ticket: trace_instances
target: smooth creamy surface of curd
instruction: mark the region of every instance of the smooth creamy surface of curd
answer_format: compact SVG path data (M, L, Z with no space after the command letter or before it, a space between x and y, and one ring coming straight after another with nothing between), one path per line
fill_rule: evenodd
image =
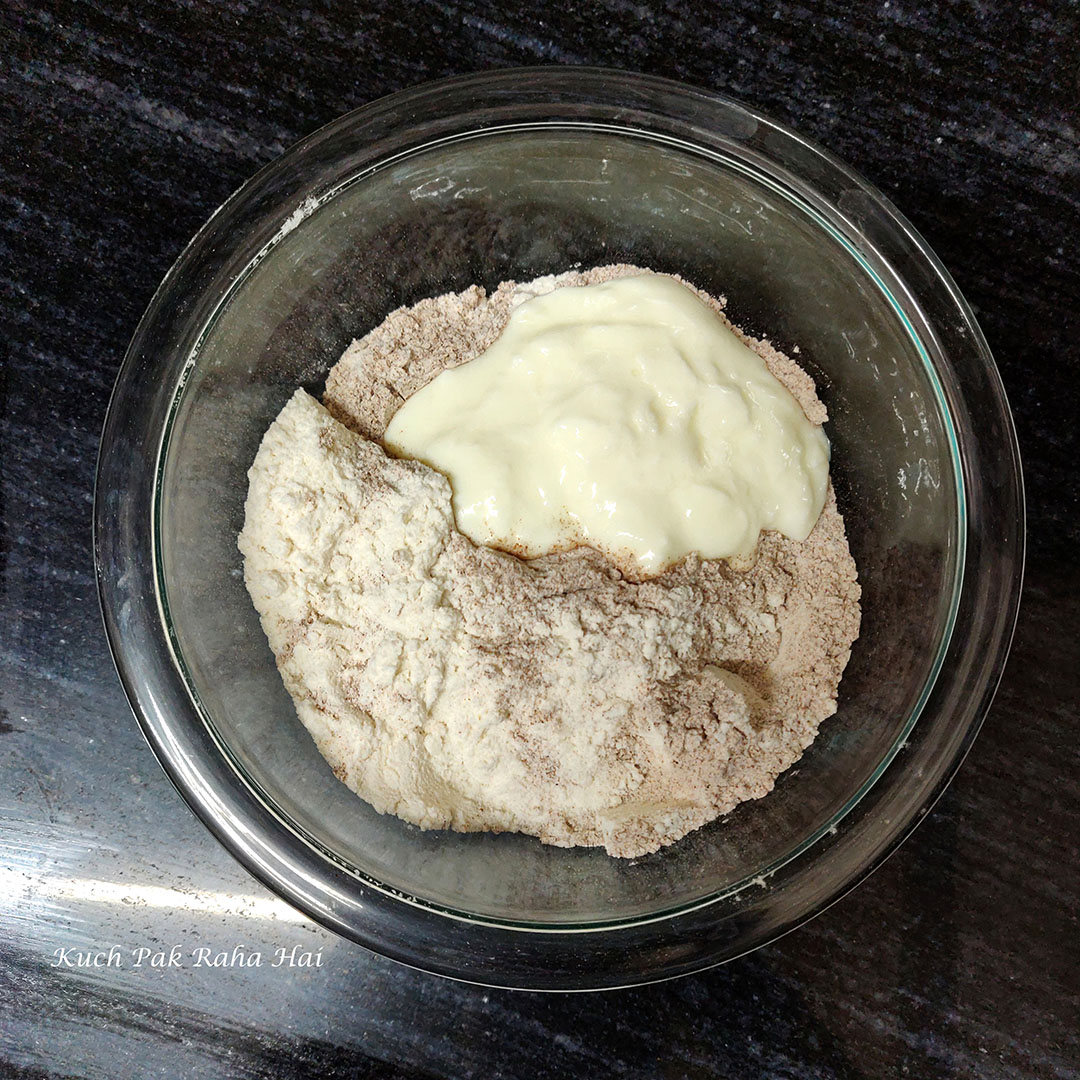
M807 537L821 513L828 488L829 442L820 427L810 422L793 396L723 321L684 286L664 275L644 274L587 286L561 288L519 304L499 338L478 358L443 372L407 400L390 421L383 440L394 453L422 461L449 477L457 527L475 542L533 557L587 543L650 577L695 551L708 560L751 554L764 528L798 541Z

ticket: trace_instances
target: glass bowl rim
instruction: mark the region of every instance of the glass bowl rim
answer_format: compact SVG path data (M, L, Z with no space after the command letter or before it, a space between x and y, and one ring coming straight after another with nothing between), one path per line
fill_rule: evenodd
M316 920L379 951L393 955L393 951L379 948L378 935L328 915L322 902L311 890L296 889L296 882L283 880L268 861L255 858L249 846L239 842L237 831L246 817L255 827L266 824L257 815L275 811L251 789L247 793L249 798L236 800L226 814L207 786L223 779L224 773L211 777L179 762L175 744L176 727L201 723L222 757L232 757L216 737L212 720L203 713L194 688L183 674L183 662L174 645L159 573L156 545L159 480L173 414L181 395L189 366L195 362L195 350L189 351L184 368L170 393L172 399L167 422L161 429L151 501L154 525L151 535L152 551L150 561L154 571L154 612L144 612L152 622L155 615L165 638L154 643L159 648L163 643L188 692L188 702L177 701L175 692L165 692L170 708L166 711L148 707L148 698L156 688L139 667L137 655L133 655L128 638L122 633L117 617L116 559L109 557L110 521L104 505L103 492L106 488L114 442L110 437L117 427L125 396L130 397L141 355L140 342L149 335L154 320L171 299L170 291L187 266L197 260L208 238L224 232L226 241L230 235L224 228L228 216L254 195L263 180L294 165L341 131L360 129L381 111L398 108L406 115L405 126L415 127L424 121L417 117L421 101L436 95L443 100L456 94L463 100L476 100L486 88L513 89L513 85L528 81L553 98L583 85L590 79L602 78L613 88L629 86L641 91L653 90L678 99L686 108L707 106L715 110L732 112L736 119L751 117L755 125L764 125L823 159L826 166L837 170L869 197L871 204L891 218L914 243L916 249L944 285L972 330L972 343L996 385L1012 452L1014 487L1019 515L1020 563L1012 582L1014 595L1004 597L1004 603L1012 605L1012 618L1007 620L1007 632L998 639L992 681L995 686L1003 664L1015 618L1015 605L1022 568L1023 505L1018 453L1007 404L988 349L978 330L974 317L937 259L913 229L883 197L839 162L804 138L768 119L762 114L728 98L653 77L599 69L544 67L492 72L423 84L379 100L349 113L302 140L244 184L212 217L187 247L163 282L139 325L117 380L105 425L99 458L97 489L95 493L95 560L102 608L111 649L124 686L143 731L163 767L187 802L224 845L258 878ZM652 923L677 920L744 891L758 881L756 877L694 902L634 918L614 921L594 921L581 925L570 923L520 923L446 909L422 898L406 896L372 879L357 868L339 866L332 876L334 885L341 886L340 873L355 877L359 871L359 883L382 893L386 902L393 904L413 904L444 919L457 919L477 929L486 926L495 931L529 932L558 937L601 933L640 928ZM856 884L884 859L906 836L941 792L962 760L989 704L988 696L983 708L975 710L954 759L925 794L925 801L876 857L863 863L860 870L837 888L827 902L816 905L788 921L788 925L768 937L774 937L811 917ZM804 857L828 834L837 835L837 828L891 765L931 691L933 682L949 648L951 618L932 675L925 689L919 708L908 720L902 736L856 795L835 818L782 860L782 865ZM306 214L314 212L320 202L294 212L285 220L264 249L263 253L295 227ZM494 133L504 129L496 126L464 127L459 135ZM963 518L963 476L957 473L961 537L966 528ZM310 844L279 818L279 825L292 833L297 843ZM954 615L963 587L957 579L954 600ZM946 402L941 400L943 414L951 425L952 417ZM934 379L937 373L924 353L924 363ZM408 151L414 153L433 144L426 141ZM959 579L964 563L962 550L957 563ZM212 318L203 319L201 334L212 324ZM711 963L732 958L730 954L711 958ZM216 310L226 301L226 293L218 298ZM333 855L322 848L322 858L333 860ZM954 448L954 463L959 470L958 450ZM321 884L329 888L331 881L324 875ZM621 131L629 135L635 132L622 126ZM553 126L573 126L555 121ZM283 837L279 831L275 839L280 843ZM398 955L397 959L409 961L409 957ZM243 279L241 273L234 280L234 284ZM248 818L252 813L257 817L253 823ZM466 109L463 120L468 120L470 115ZM159 670L163 657L157 657ZM781 867L769 868L771 874Z

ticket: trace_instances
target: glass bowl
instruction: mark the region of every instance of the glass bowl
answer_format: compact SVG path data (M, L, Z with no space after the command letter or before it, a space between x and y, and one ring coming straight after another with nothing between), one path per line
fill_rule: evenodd
M880 864L935 801L970 746L1002 671L1016 613L1023 559L1022 485L1013 426L997 371L970 309L927 245L877 191L810 142L737 102L655 78L591 69L518 69L420 86L353 112L307 138L248 182L213 216L170 271L138 327L117 381L103 435L95 504L96 565L105 621L120 677L152 749L186 800L221 842L266 886L325 926L376 951L424 970L489 984L545 990L636 984L702 969L757 947L820 911ZM236 538L242 523L247 471L264 431L298 385L316 393L344 348L398 306L451 290L620 261L678 274L727 300L735 323L799 355L829 408L834 480L863 587L863 626L840 689L839 711L773 792L656 854L626 862L594 849L555 849L526 836L426 832L374 811L335 779L294 713L244 586Z

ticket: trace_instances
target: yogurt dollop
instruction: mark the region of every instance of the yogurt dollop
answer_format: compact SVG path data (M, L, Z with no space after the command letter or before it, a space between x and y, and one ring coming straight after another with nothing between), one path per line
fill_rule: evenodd
M805 539L818 519L828 490L829 443L821 427L810 422L793 396L718 316L683 285L661 274L645 274L588 286L559 288L518 305L500 337L479 357L442 373L406 401L387 426L383 442L396 454L421 460L449 478L457 527L474 541L531 558L587 543L643 577L655 576L693 551L711 560L752 554L763 529L773 529L792 539Z

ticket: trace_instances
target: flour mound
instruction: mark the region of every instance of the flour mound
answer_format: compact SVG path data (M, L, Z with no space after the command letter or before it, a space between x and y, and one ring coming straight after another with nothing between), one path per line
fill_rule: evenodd
M817 526L804 542L764 533L751 566L688 559L656 578L634 584L598 553L586 547L529 561L474 544L455 528L448 480L422 463L389 457L378 441L399 403L445 368L476 356L496 337L514 304L538 291L608 279L637 269L611 267L517 286L507 282L489 299L477 288L400 309L348 351L327 379L327 408L298 390L265 435L250 473L245 525L239 539L247 585L300 718L339 778L374 807L423 827L524 832L556 845L603 845L611 855L634 857L658 850L750 798L763 796L812 741L822 720L835 711L837 687L859 625L859 588L832 491ZM766 344L745 338L800 401L812 421L825 419L807 375Z

